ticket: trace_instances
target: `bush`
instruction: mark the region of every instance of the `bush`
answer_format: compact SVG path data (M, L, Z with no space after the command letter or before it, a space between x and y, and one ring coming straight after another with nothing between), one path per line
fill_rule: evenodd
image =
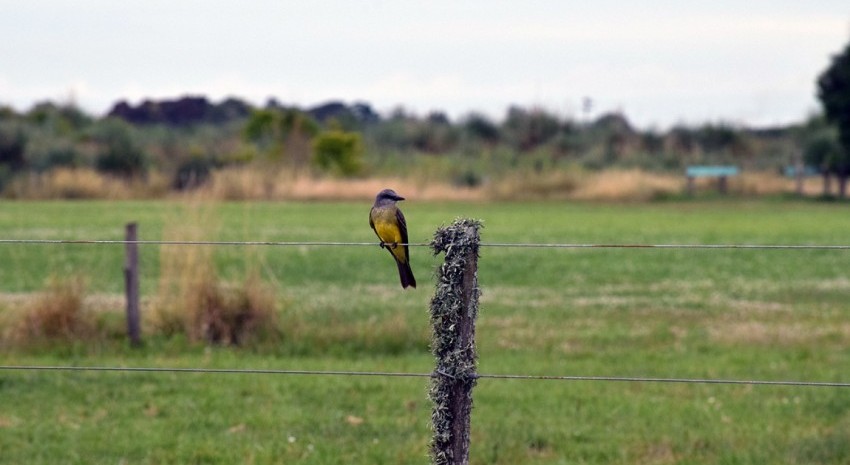
M59 139L52 140L48 140L33 144L28 147L26 155L27 164L34 172L41 173L58 168L75 168L82 167L86 165L83 154L69 140Z
M313 143L313 158L316 165L324 171L335 171L344 176L352 176L362 171L362 141L359 133L333 130L320 134Z
M147 166L147 157L140 147L134 142L129 126L125 123L113 120L104 125L97 139L101 142L103 149L96 159L96 168L102 172L128 178L140 176L146 172Z
M462 124L465 131L471 135L475 139L480 140L488 144L497 144L501 138L500 130L497 125L484 115L476 113L472 113L467 116Z
M177 169L172 184L175 189L182 190L192 189L200 186L206 183L210 178L212 169L215 167L215 163L210 159L198 156L194 156L183 162Z
M0 167L3 167L9 171L17 171L25 167L25 160L24 156L27 143L27 136L19 125L3 123L0 127Z

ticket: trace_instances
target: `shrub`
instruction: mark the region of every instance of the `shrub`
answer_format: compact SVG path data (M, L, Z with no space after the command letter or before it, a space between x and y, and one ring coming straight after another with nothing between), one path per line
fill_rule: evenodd
M147 168L147 157L143 151L134 141L128 125L119 121L111 121L105 124L98 138L104 148L96 158L96 167L99 171L127 178L137 177L144 174Z
M193 156L182 163L177 169L172 184L175 189L180 190L192 189L200 186L206 183L210 178L212 169L215 167L214 161L208 158L197 156Z
M313 158L316 165L324 171L335 171L344 176L351 176L360 172L362 168L362 143L360 134L346 131L332 130L320 134L313 142Z
M474 139L478 139L488 144L496 144L501 138L499 127L483 114L476 113L472 113L467 116L462 124L465 131L471 135Z
M26 135L21 127L15 124L7 124L0 125L0 166L10 171L16 171L24 168L25 164L25 157L24 159L25 149L28 141Z

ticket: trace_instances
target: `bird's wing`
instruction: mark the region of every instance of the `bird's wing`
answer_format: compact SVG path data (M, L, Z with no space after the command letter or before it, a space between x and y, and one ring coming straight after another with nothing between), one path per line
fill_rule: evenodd
M374 206L373 206L369 214L369 223L370 227L376 232L377 235L377 231L376 231L373 219L374 211Z
M396 209L396 218L402 239L402 243L407 244L408 242L408 235L405 217L404 216L400 209ZM405 245L405 250L407 247Z

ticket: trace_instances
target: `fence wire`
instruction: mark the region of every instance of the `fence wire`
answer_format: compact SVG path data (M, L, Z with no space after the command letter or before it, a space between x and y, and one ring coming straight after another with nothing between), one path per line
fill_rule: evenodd
M750 249L803 250L850 250L850 245L790 244L654 244L622 243L523 243L481 242L479 247L516 248L558 248L573 249L596 248L651 249ZM101 245L125 245L129 244L146 245L191 246L327 246L378 246L377 242L303 241L218 241L140 240L133 241L123 240L88 240L66 239L0 239L0 245L7 244L78 244ZM430 242L414 242L397 244L412 247L431 247Z
M6 365L0 367L0 371L52 371L154 373L266 375L348 376L360 377L421 378L429 378L452 375L440 373L369 371L307 370L257 369L154 367L68 366ZM541 375L489 374L475 374L472 378L479 379L557 381L588 382L621 382L675 384L715 384L738 385L818 387L850 388L850 382L836 382L781 380L715 379L697 378L624 377L618 376L563 376Z

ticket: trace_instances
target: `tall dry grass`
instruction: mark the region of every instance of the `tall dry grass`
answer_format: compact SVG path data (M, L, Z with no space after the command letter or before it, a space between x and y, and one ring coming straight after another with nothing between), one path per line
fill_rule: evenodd
M263 173L251 168L223 169L214 174L214 182L199 192L206 198L222 200L371 200L378 191L389 186L416 200L458 200L471 201L494 200L545 200L550 199L592 201L649 201L685 194L686 182L684 174L657 173L636 169L613 169L601 171L589 171L576 168L552 170L540 172L517 172L489 180L476 187L460 187L448 182L423 181L414 174L396 177L345 179L317 176L308 173L294 174L285 172ZM728 180L728 190L731 195L755 196L789 194L796 192L796 181L774 172L746 172ZM820 179L808 177L804 183L804 196L819 196L822 189ZM716 191L716 179L698 179L697 184L698 193Z
M51 277L45 290L23 304L22 312L15 323L8 325L4 340L19 346L26 346L54 342L86 341L96 337L96 323L93 315L84 305L86 288L84 279L79 277L63 278Z
M595 201L646 201L685 193L685 174L666 174L634 169L612 169L601 171L588 171L578 168L556 169L539 172L518 171L491 178L474 187L456 185L450 180L440 181L431 176L419 176L416 171L398 177L342 178L318 175L307 170L292 171L269 165L249 165L215 170L207 183L195 190L187 192L171 191L167 177L154 171L146 179L127 180L106 176L88 168L58 169L43 173L16 177L4 188L5 197L20 199L110 199L163 198L192 199L200 197L208 201L301 200L371 200L380 189L391 187L416 200L540 200L549 199ZM757 196L795 193L796 181L774 172L745 172L728 180L728 192L733 195ZM818 178L807 178L803 185L803 195L816 196L822 195L822 181ZM716 179L698 179L696 185L698 192L715 191Z
M780 175L774 172L744 172L739 177L730 179L730 192L749 196L772 195L796 192L797 181L795 179ZM808 177L803 180L802 187L802 193L807 196L814 197L821 195L823 190L822 179L819 177Z
M573 170L566 171L560 170L541 173L525 173L508 176L488 183L484 187L486 198L494 200L529 200L552 199L568 199L581 184L582 180L582 175L579 171Z
M647 201L683 192L684 178L677 176L653 173L634 169L632 170L610 170L592 173L584 177L573 192L569 195L569 199L582 200L627 201Z
M139 198L155 198L165 196L169 188L168 182L163 175L155 172L143 179L128 180L104 175L90 168L60 168L42 173L33 173L16 177L5 188L3 193L7 198L36 200L49 199L98 199L119 200Z
M374 198L375 194L388 186L392 186L412 197L423 200L482 200L486 194L480 189L455 187L449 183L424 183L414 176L385 178L338 178L311 174L303 171L296 173L279 170L262 170L255 167L237 167L218 170L213 173L211 182L198 191L198 195L208 199L229 201L244 200L361 200Z
M169 336L184 334L190 341L229 345L240 345L255 339L267 340L280 334L277 313L278 301L273 287L263 282L256 273L249 273L244 282L235 284L223 282L218 276L215 266L212 247L183 247L175 245L161 247L160 260L160 279L149 322L155 330ZM218 228L213 204L196 202L187 205L180 215L168 222L163 233L163 240L205 241L214 239Z

